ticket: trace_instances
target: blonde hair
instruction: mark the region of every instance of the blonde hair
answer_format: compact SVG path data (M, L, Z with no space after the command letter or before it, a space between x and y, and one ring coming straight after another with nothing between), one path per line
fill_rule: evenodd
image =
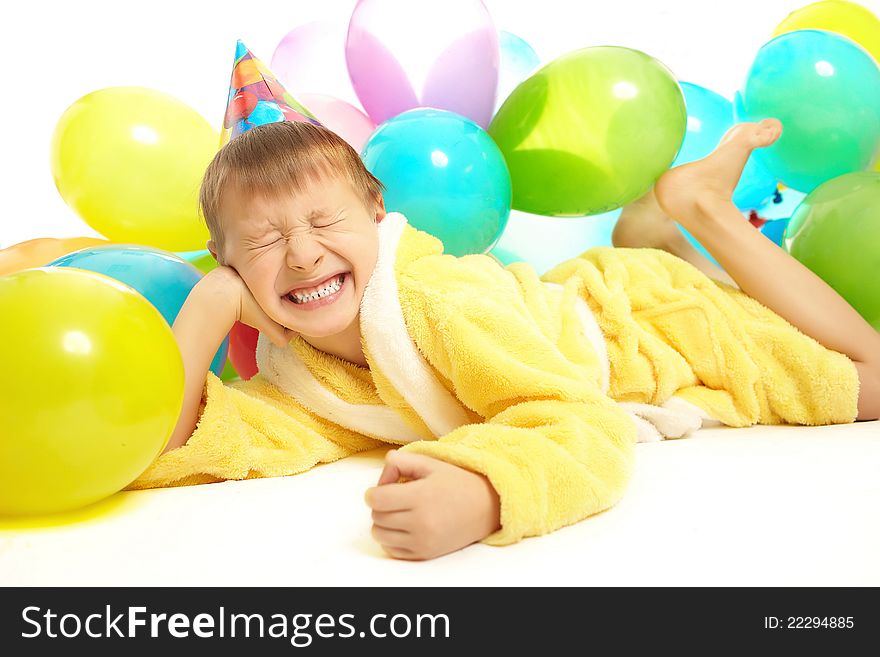
M309 123L285 121L257 126L233 139L217 152L206 170L200 187L199 204L202 215L219 253L222 248L224 234L220 218L220 209L224 190L232 186L252 196L280 196L292 194L324 177L344 176L362 197L367 206L378 203L383 187L382 183L366 169L357 152L339 136L327 129Z

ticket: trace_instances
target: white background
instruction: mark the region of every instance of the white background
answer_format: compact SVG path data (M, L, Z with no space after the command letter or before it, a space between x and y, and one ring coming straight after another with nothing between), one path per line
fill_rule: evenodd
M0 248L32 237L97 235L63 203L53 184L49 166L49 144L56 121L69 105L85 94L109 86L145 86L169 93L197 110L219 127L224 111L236 38L241 38L256 56L268 64L278 43L289 30L308 21L350 16L355 0L283 0L227 1L151 0L137 3L90 0L32 2L7 3L2 20L5 82L0 97L0 200ZM769 39L774 27L790 12L809 3L803 0L739 0L728 4L694 0L667 0L657 3L640 0L582 1L570 0L484 0L499 29L515 33L531 44L545 63L566 52L586 46L619 45L640 49L664 62L678 78L700 84L729 97L739 87L758 48ZM862 0L862 4L878 13L880 0ZM412 0L416 2L439 2L443 0Z

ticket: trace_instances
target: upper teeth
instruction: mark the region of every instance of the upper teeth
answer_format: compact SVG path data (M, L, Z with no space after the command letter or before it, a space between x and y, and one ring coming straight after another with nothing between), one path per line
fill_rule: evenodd
M302 294L295 291L290 292L288 296L296 303L304 303L327 296L336 292L341 288L344 275L339 275L323 287L308 294Z

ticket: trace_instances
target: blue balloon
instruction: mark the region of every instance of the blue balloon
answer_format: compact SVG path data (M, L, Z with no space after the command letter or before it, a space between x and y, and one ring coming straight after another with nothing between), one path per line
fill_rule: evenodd
M772 199L756 210L759 216L770 221L781 219L789 219L806 196L804 193L788 188L780 186L777 192Z
M497 111L513 90L525 79L540 67L541 61L535 51L526 41L512 33L504 31L499 31L499 40L500 62L499 68L498 89L495 108Z
M428 108L418 108L403 113L379 125L364 147L362 157L366 166L385 186L385 205L388 210L402 212L412 225L439 238L444 244L445 252L458 256L485 252L493 246L505 228L511 205L511 182L505 160L491 137L473 121L452 112Z
M785 230L789 222L789 218L788 218L769 221L760 228L761 232L777 245L782 246L782 242Z
M687 113L687 129L680 151L672 165L673 167L707 157L716 147L724 135L734 124L734 110L733 103L720 95L710 90L688 82L679 82L685 98ZM754 157L750 157L744 169L733 195L733 202L741 211L749 211L760 207L772 198L777 187L777 179Z
M109 245L85 248L54 260L47 266L72 267L104 274L133 288L157 308L168 324L172 325L191 290L203 276L198 269L178 256L163 250L141 245ZM211 362L211 370L219 377L226 363L228 344L227 336Z

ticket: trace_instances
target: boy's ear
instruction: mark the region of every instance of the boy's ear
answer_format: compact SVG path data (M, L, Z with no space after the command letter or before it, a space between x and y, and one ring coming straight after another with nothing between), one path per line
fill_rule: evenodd
M216 246L213 240L209 240L206 244L206 247L209 251L214 259L220 264L221 264L217 253Z
M384 202L384 198L381 193L377 194L376 201L376 223L379 223L385 216L387 214Z

